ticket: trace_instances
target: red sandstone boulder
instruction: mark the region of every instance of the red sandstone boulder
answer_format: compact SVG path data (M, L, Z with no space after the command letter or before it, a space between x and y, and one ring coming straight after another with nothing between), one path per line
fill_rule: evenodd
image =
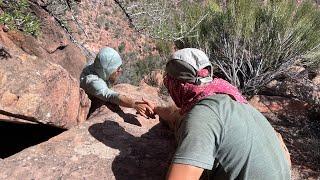
M136 114L135 110L128 108L121 108L114 106L107 107L103 106L94 112L89 120L41 144L28 148L17 154L0 161L0 179L81 179L159 179L164 179L174 151L174 139L172 134L166 127L159 123L159 119L148 119ZM118 91L122 91L138 98L143 97L154 100L159 100L156 89L147 86L141 87L137 87L129 85L119 85L114 88Z
M0 113L10 117L11 120L19 119L52 125L58 127L65 128L69 128L76 125L81 122L85 121L90 105L90 100L88 100L85 93L79 90L79 84L77 80L72 77L66 70L59 65L54 64L50 62L45 58L41 58L27 53L7 37L7 34L0 30L0 42L4 50L8 55L1 54L0 63Z
M23 33L12 31L8 31L7 35L15 44L29 54L52 62L60 65L64 68L77 80L79 80L82 70L86 62L86 57L80 48L71 42L70 38L65 31L57 22L46 10L35 4L30 2L31 7L34 13L39 17L41 24L41 31L40 36L36 38L32 36L23 34Z
M87 121L41 144L28 148L17 154L0 161L0 179L56 179L60 178L65 179L151 179L164 179L166 172L167 172L175 145L173 135L168 129L160 123L158 117L155 119L147 119L135 114L135 110L128 108L120 108L116 106L109 105L103 106L96 110ZM292 179L296 180L307 178L318 177L318 173L305 166L305 164L312 165L312 159L307 159L306 152L302 151L304 147L303 145L310 146L309 142L305 141L304 137L296 135L303 126L304 122L297 124L291 123L285 124L288 120L282 117L281 121L270 121L274 126L282 135L291 155L293 162L293 175ZM268 112L269 108L278 115L283 110L289 108L298 107L297 112L303 113L299 108L304 108L304 104L297 104L285 98L285 99L262 96L257 96L250 102L256 107L263 112ZM115 90L139 99L142 97L156 101L160 101L158 94L158 89L147 86L136 87L129 85L122 84L114 87ZM297 122L303 119L296 119Z

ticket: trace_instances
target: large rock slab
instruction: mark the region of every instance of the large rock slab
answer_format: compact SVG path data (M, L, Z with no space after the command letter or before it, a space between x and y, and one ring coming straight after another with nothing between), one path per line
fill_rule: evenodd
M40 123L49 124L58 127L65 128L69 128L81 122L85 121L90 106L90 102L83 91L79 90L79 82L71 76L67 71L59 65L51 63L44 58L29 54L23 49L16 45L16 43L9 38L7 34L0 30L0 42L2 46L2 52L0 60L0 109L2 114L12 117L14 122L16 118ZM7 55L2 55L5 51Z
M31 0L38 7L33 7L40 18L45 17L43 13L38 13L39 7L44 9L52 15L52 20L56 19L64 23L64 25L74 40L85 49L89 50L91 55L97 53L102 47L107 46L113 47L123 54L122 58L127 59L123 56L129 56L128 60L132 61L135 59L142 59L152 54L156 54L154 41L144 35L135 31L130 25L130 21L117 3L113 0L95 1L90 0L72 1L59 0L55 1L43 0ZM51 28L49 25L49 31L45 30L47 35L63 40L62 36L56 36L59 34L53 34L59 31L49 33ZM53 44L58 45L59 43L65 41L53 41Z
M280 79L271 81L262 91L261 94L272 96L279 96L293 98L303 101L315 106L319 109L320 107L320 97L319 74L319 70L316 72L312 72L303 68L304 67L295 66L288 70L287 75L283 75Z
M173 135L166 127L159 123L159 119L147 119L135 114L133 109L110 106L110 110L107 106L103 106L94 112L89 120L43 143L27 149L0 162L0 179L102 179L164 179L168 168L174 147ZM155 88L145 87L136 87L128 85L121 85L116 87L117 90L126 92L135 97L139 98L143 96L147 99L158 100L157 92Z
M87 59L83 51L72 42L71 41L69 36L65 30L60 26L53 16L50 15L45 9L40 6L30 2L31 8L33 12L39 19L41 23L41 31L40 35L36 38L32 36L23 34L19 32L13 31L8 31L7 35L15 44L29 54L33 55L60 65L68 71L75 79L79 80L82 70L85 64Z

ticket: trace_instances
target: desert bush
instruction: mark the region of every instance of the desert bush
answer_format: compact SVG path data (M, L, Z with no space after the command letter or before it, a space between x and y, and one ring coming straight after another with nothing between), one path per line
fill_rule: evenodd
M134 27L137 31L142 32L151 37L157 39L165 40L180 39L187 35L194 36L195 31L198 23L206 16L203 10L203 4L201 0L195 1L186 0L182 1L153 0L144 0L138 1L124 0L118 2L124 9L127 15L132 23Z
M203 12L203 5L197 1L192 2L190 1L182 1L180 4L175 1L159 0L145 0L137 1L124 0L120 1L117 1L122 7L132 23L133 27L138 31L141 32L154 39L155 45L159 55L146 57L144 60L134 62L126 61L123 67L131 70L124 72L120 82L128 82L136 85L147 75L156 69L164 69L164 66L169 56L171 55L174 45L173 39L180 39L188 35L195 36L197 24L206 16ZM191 2L192 6L189 6ZM131 57L126 59L132 59ZM151 85L153 85L151 81Z
M226 79L239 88L246 94L255 94L262 87L294 65L298 64L309 67L315 66L319 67L320 49L320 16L319 9L315 6L313 2L305 0L298 4L293 0L273 0L267 1L245 0L226 1L210 0L205 3L200 3L197 1L181 1L175 5L162 5L162 11L152 11L152 18L148 19L145 14L149 14L148 8L132 13L133 17L142 16L144 23L141 30L152 37L160 39L170 40L175 42L178 48L193 47L202 49L209 55L210 59L216 67L216 74L222 75ZM141 25L142 23L137 22L133 19L136 24Z
M5 1L1 0L0 3L1 10L2 8L4 12L0 15L0 23L5 24L10 29L18 29L22 31L35 36L39 35L40 31L40 22L38 18L32 13L31 13L29 9L29 5L27 0L23 0Z
M131 53L123 55L124 62L123 67L124 70L122 75L120 78L119 82L122 83L129 83L135 85L139 85L140 81L147 75L151 72L156 69L163 69L166 62L166 58L162 56L158 55L151 55L146 57L145 59L133 61L135 59L135 55L134 53Z
M118 49L119 53L123 53L125 50L126 44L123 42L122 41L118 47Z
M172 41L160 40L156 40L155 43L156 49L159 53L159 54L163 56L167 56L171 55L172 51L174 47L174 45Z
M299 4L292 0L275 0L267 1L245 0L238 0L234 1L224 1L224 5L221 1L210 1L201 9L201 13L194 13L199 8L192 3L188 2L180 6L185 15L170 14L178 21L169 21L162 26L173 27L175 31L182 32L178 27L185 26L189 18L192 25L188 27L190 33L181 33L179 37L167 36L167 39L175 41L178 48L191 47L200 48L206 52L217 69L216 73L222 76L241 89L244 93L249 94L257 93L259 89L294 65L299 64L305 66L319 66L320 50L320 12L313 2L308 1L304 1ZM183 21L179 21L179 17L187 18Z
M184 45L201 48L207 52L214 64L218 66L219 71L233 84L239 87L244 92L248 94L256 93L262 87L294 65L297 64L308 66L319 64L320 52L320 13L313 3L305 1L298 5L296 1L286 0L279 0L263 2L252 0L239 0L228 2L225 10L218 5L219 2L211 2L208 6L210 15L198 26L199 36L195 37L186 37Z

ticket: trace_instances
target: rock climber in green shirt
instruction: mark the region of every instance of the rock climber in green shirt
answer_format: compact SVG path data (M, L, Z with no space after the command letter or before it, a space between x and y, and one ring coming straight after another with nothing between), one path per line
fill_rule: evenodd
M159 116L166 120L168 124L174 127L178 145L171 164L167 177L169 180L173 180L200 179L198 178L221 180L225 179L254 180L286 180L290 179L290 165L286 158L286 154L273 128L264 116L250 105L246 101L236 88L223 79L213 78L212 66L206 54L200 50L192 48L188 48L176 51L166 65L164 83L170 95L178 108L179 114L174 111L169 112L166 108L145 100Z

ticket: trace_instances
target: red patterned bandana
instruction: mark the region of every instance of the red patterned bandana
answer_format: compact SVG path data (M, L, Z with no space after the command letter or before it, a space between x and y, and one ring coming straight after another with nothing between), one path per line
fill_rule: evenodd
M181 109L180 114L184 114L190 110L197 102L206 97L216 94L227 94L231 96L235 100L241 103L247 103L246 99L242 96L238 89L226 81L219 78L215 78L212 82L205 84L201 85L197 85L176 79L169 75L164 78L164 84L168 90L170 95L177 106ZM198 72L198 77L206 77L209 73L207 69L203 69Z

